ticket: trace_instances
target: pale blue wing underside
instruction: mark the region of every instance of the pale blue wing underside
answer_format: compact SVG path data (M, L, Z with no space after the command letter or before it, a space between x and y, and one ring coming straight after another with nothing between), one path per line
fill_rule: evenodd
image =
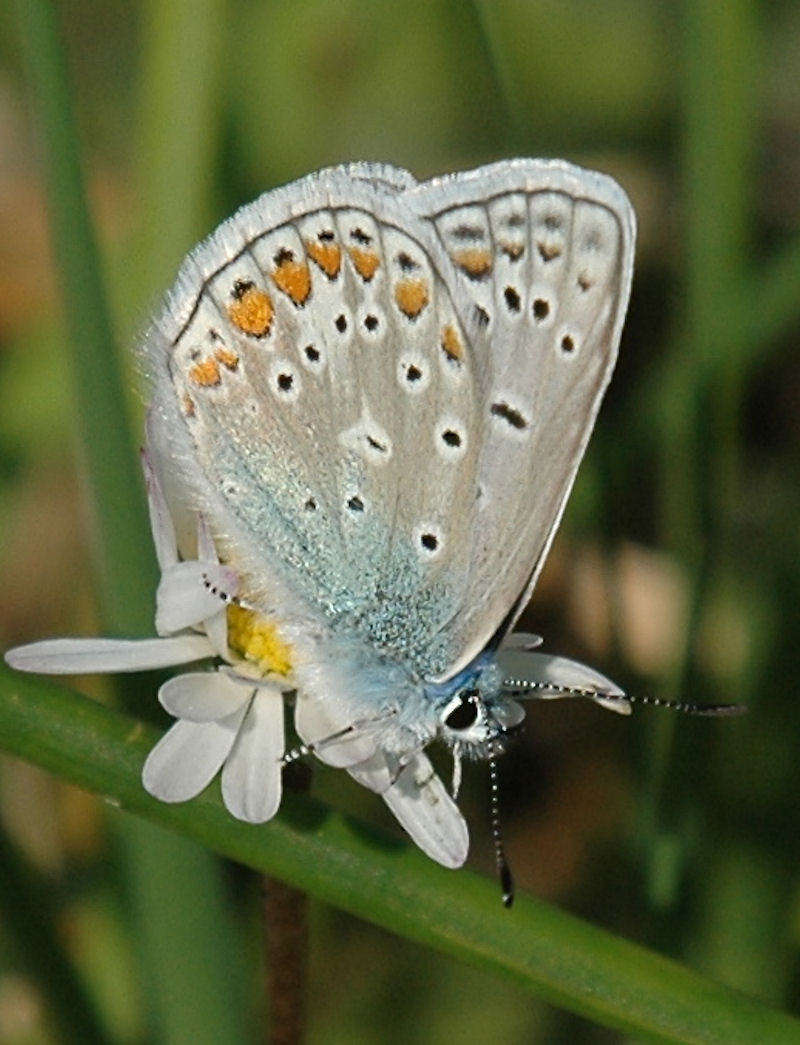
M433 222L440 240L455 264L455 277L475 304L470 335L482 390L483 435L477 470L478 503L472 518L470 553L462 561L468 580L461 608L447 627L451 648L461 650L460 667L480 651L518 598L516 617L526 605L557 528L614 366L632 279L636 219L626 195L610 177L559 161L512 160L420 184L406 195L410 206Z
M613 366L630 284L634 227L627 198L610 180L564 164L516 161L422 184L394 168L359 165L325 171L267 195L239 212L188 258L164 317L148 338L155 388L152 424L194 481L196 499L248 578L256 603L280 616L307 618L386 650L424 679L448 678L480 651L520 597L529 593L555 531Z

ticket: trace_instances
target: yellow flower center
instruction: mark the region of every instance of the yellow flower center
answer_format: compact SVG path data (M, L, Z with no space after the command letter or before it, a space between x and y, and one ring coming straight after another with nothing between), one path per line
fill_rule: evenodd
M275 624L266 617L253 611L231 603L227 606L228 646L248 660L256 664L265 673L276 673L287 677L291 670L291 647L279 638Z

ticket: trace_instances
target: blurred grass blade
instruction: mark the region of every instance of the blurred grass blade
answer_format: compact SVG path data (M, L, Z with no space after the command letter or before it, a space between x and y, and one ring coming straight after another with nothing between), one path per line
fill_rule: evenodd
M131 928L141 968L142 994L147 1000L159 1043L170 1045L243 1045L250 1040L248 1032L251 1022L249 982L219 860L203 846L144 821L119 816L116 820L116 839L124 857L123 878L130 904Z
M108 1045L111 1040L105 1033L98 1015L64 950L56 925L58 913L54 906L50 889L39 877L36 869L30 865L15 847L4 831L0 829L0 906L3 912L4 929L13 937L22 965L40 988L52 1028L56 1031L56 1040L67 1045Z
M718 506L711 524L722 528L737 484L737 425L743 377L741 343L743 331L729 321L728 304L745 292L750 231L748 219L750 202L757 32L752 0L735 0L723 6L711 0L688 1L681 5L685 128L683 146L686 258L684 277L684 305L670 356L669 371L658 386L664 470L662 501L667 544L692 558L701 539L709 503Z
M638 417L655 417L659 460L659 516L663 543L681 560L691 580L683 624L686 636L658 686L660 695L679 700L697 679L696 636L725 555L739 481L738 425L744 376L741 325L731 324L729 303L745 293L750 233L751 148L754 117L752 90L757 71L753 0L735 0L724 6L709 0L689 0L681 5L682 88L684 113L683 162L685 265L683 269L683 301L669 355L653 376ZM698 780L688 772L672 772L681 761L682 730L678 719L663 717L647 729L646 786L641 796L638 847L647 868L647 892L654 910L668 910L674 902L685 868L680 852L695 811Z
M170 0L149 0L142 7L143 40L137 122L137 138L135 179L141 212L123 286L122 308L139 323L142 305L148 306L172 281L180 259L213 222L212 193L220 135L223 86L221 82L227 38L224 30L230 15L228 0Z
M687 228L685 321L692 337L691 351L698 366L706 360L713 365L727 359L727 347L718 340L722 330L733 334L720 297L736 292L745 279L752 233L750 223L754 156L753 147L758 75L759 24L755 0L733 0L722 6L711 0L687 0L682 6L683 87L685 122L683 149Z
M800 323L800 237L782 248L776 257L760 263L757 272L751 273L749 289L745 288L736 298L735 306L741 314L737 323L735 313L731 320L732 325L741 327L743 332L742 365L748 368L765 369L768 361L766 349Z
M126 417L126 401L113 339L98 255L87 207L65 63L53 9L45 0L22 0L17 6L20 31L40 128L56 259L62 280L75 383L76 410L85 453L95 515L98 583L103 618L112 633L133 635L151 630L155 570L133 441ZM169 839L145 824L125 823L118 835L127 866L127 882L133 903L140 962L145 972L158 1041L180 1045L237 1045L245 1040L246 1017L230 913L223 899L218 862L186 839ZM199 8L192 17L202 18Z
M495 80L506 124L503 135L503 139L511 153L524 155L528 146L526 122L526 114L520 102L520 92L516 89L515 76L508 48L504 41L503 7L490 0L473 0L471 5L480 28L479 38Z
M91 486L91 503L98 540L93 542L96 582L103 621L111 634L134 635L147 633L156 576L154 558L148 539L148 525L128 418L128 412L95 239L87 205L76 129L63 53L52 5L45 0L19 0L17 7L20 36L41 139L42 162L56 264L63 291L63 307L69 339L76 419Z
M5 673L0 673L0 737L5 748L80 786L101 791L114 804L182 832L244 864L291 881L315 896L397 933L504 976L550 1002L608 1026L660 1043L704 1043L794 1045L800 1040L800 1022L704 978L676 964L524 895L510 913L502 907L496 883L467 871L451 872L438 867L413 848L330 811L315 801L287 795L281 815L268 826L245 825L230 818L213 789L189 804L166 806L143 792L139 777L142 760L156 736L151 729L51 682Z

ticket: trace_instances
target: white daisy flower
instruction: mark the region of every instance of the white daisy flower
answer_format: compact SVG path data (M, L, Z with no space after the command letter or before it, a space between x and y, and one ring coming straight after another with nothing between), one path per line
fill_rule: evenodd
M212 658L223 662L215 671L191 671L174 677L161 686L157 698L177 722L154 747L143 766L142 782L150 794L166 802L181 802L197 796L221 770L224 804L236 818L255 823L269 820L279 808L284 741L283 692L290 690L288 652L269 621L235 603L240 579L233 569L220 563L211 535L202 515L197 516L197 559L180 560L175 528L158 478L146 453L142 457L146 481L152 533L161 574L156 600L155 626L158 638L131 640L99 638L46 640L8 650L4 660L15 669L45 674L76 674L138 671L175 666Z

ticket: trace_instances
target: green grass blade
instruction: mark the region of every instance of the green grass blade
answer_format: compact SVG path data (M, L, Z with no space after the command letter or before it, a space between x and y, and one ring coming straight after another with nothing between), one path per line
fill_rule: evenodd
M214 224L212 202L224 95L221 83L226 44L225 25L230 12L227 0L173 0L169 3L153 0L143 5L143 49L137 124L138 128L135 177L141 214L126 271L122 306L125 312L132 310L136 324L140 321L139 309L157 298L171 282L182 256Z
M57 266L63 281L64 305L72 357L76 409L94 510L98 588L104 619L110 632L131 635L150 631L156 575L146 516L118 355L115 351L100 262L87 206L64 58L53 9L45 0L17 4L19 26L43 144L43 158ZM246 1016L230 914L222 894L219 864L206 851L185 839L170 838L169 842L149 824L130 822L120 826L118 841L125 858L127 883L135 914L134 928L158 1041L177 1044L240 1045L245 1039Z
M748 285L744 287L733 305L735 310L731 320L732 326L739 326L742 331L742 367L763 369L769 360L766 351L800 323L800 239L794 239L751 274Z
M0 906L3 912L4 929L13 937L20 962L40 988L52 1027L57 1029L57 1040L65 1045L107 1045L111 1041L103 1028L98 1014L63 948L59 933L55 931L57 912L48 886L18 850L4 831L0 830Z
M145 634L149 627L149 609L156 578L153 552L147 539L148 527L128 418L128 411L95 239L87 205L75 121L62 49L52 6L44 0L22 0L17 5L20 38L41 138L42 162L57 269L62 282L64 315L70 344L75 413L90 485L94 527L101 538L94 542L95 576L104 622L111 633L123 635Z
M800 1041L800 1023L665 959L524 895L510 913L501 906L497 884L468 871L450 872L436 866L414 849L327 809L316 801L287 796L282 814L268 826L245 825L230 818L212 789L190 804L164 805L144 793L139 776L143 758L157 736L154 730L53 683L4 672L0 676L0 738L5 749L87 789L97 791L116 806L167 826L251 867L287 879L317 897L393 931L504 976L549 1001L604 1024L656 1042L751 1044L757 1040L784 1045Z

